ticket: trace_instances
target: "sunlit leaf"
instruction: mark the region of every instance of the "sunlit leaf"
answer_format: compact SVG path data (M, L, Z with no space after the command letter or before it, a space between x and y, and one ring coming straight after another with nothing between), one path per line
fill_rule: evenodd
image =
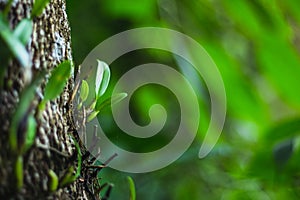
M77 179L74 179L74 174L73 176L74 171L74 167L72 166L70 167L69 167L67 172L62 179L59 184L62 188L63 187L75 181Z
M26 45L28 42L32 33L33 26L33 22L31 20L27 19L24 19L20 21L20 22L14 30L13 32L14 36L18 38L23 45Z
M70 77L71 69L71 62L69 61L65 61L60 64L53 70L46 86L45 89L44 101L47 101L52 100L56 98L62 93L65 86L69 77Z
M35 0L32 11L31 15L33 17L31 18L41 15L43 11L47 5L50 1L51 0Z
M95 89L97 97L98 97L102 96L105 92L108 86L110 79L110 71L109 67L105 62L98 60L97 59L98 64L97 67L96 78L95 85Z
M49 190L53 192L54 191L56 191L58 186L59 182L58 178L56 174L53 170L50 169L48 173L50 178L49 182L50 182L49 186Z
M117 94L112 96L108 98L103 101L100 100L102 99L98 99L96 105L95 110L98 111L99 111L111 105L113 105L119 102L125 98L127 97L127 93L119 93Z
M82 102L83 102L87 99L89 92L89 87L88 83L84 80L82 80L82 83L80 93L80 97Z
M88 122L92 121L97 115L98 115L99 111L94 111L88 116L87 121Z
M128 184L129 184L130 194L130 198L128 199L132 200L135 200L136 198L135 185L133 179L129 176L127 176Z
M267 131L264 135L264 140L270 144L273 144L279 141L285 140L290 138L294 138L298 136L299 136L300 126L300 119L299 117L297 118L291 119L283 121L271 127Z
M16 37L10 29L8 25L1 14L0 12L0 35L12 53L17 59L23 67L29 67L30 65L30 58L29 54L25 48L25 47L19 39L20 38Z

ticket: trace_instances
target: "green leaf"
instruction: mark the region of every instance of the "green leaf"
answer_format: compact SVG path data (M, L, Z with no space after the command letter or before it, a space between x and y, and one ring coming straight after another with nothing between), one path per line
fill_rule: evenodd
M273 145L280 141L286 140L292 138L299 136L300 126L300 117L290 119L282 121L269 128L264 134L263 141L268 145Z
M12 53L17 59L23 67L30 67L30 58L29 54L22 43L13 33L10 29L7 22L6 22L0 12L0 35Z
M28 117L27 127L24 148L25 149L21 150L22 154L26 152L33 144L35 139L36 133L36 121L33 115L31 113Z
M135 185L133 179L129 176L127 176L128 184L129 184L130 194L130 200L135 200L136 198Z
M89 87L88 83L84 80L82 80L82 83L80 93L80 97L82 102L83 102L87 99L89 92Z
M16 38L18 38L23 45L26 45L28 42L32 33L33 25L32 21L28 19L23 19L17 26L14 30L14 32L13 33Z
M73 141L74 141L77 152L77 156L78 164L77 169L75 175L73 175L74 169L74 167L72 166L69 168L67 174L65 175L60 183L60 184L62 187L69 184L74 182L80 175L81 171L82 160L82 156L81 152L80 147L77 141L72 136Z
M6 4L3 11L3 16L7 17L9 12L11 8L11 6L13 2L13 0L8 0L6 3Z
M48 173L50 178L50 181L49 190L52 192L57 190L58 186L59 183L58 178L56 174L53 170L50 169Z
M88 116L87 121L88 122L92 121L97 115L98 115L99 111L94 111Z
M97 98L103 95L105 92L108 86L110 79L110 71L109 67L105 62L98 60L97 61L98 63L96 75L95 86L96 90L95 88Z
M32 11L31 15L32 19L34 17L36 17L42 14L43 11L49 2L51 0L35 0Z
M65 86L69 77L70 77L71 69L71 62L69 61L64 61L55 68L52 72L48 82L45 88L45 91L44 102L55 99L57 97L62 93Z
M75 181L73 173L74 172L74 168L72 165L68 170L64 177L63 178L60 183L60 186L63 187Z
M99 111L111 105L113 105L119 102L125 98L127 97L127 93L119 93L115 95L112 95L114 96L108 98L103 101L100 100L102 99L98 99L96 105L95 110L98 111Z
M80 176L82 161L82 156L79 144L78 143L74 137L73 140L74 141L77 152L77 154L78 166L76 171L75 178L76 179Z
M299 55L292 45L280 38L273 35L266 34L263 41L260 41L261 44L257 45L257 57L258 61L261 66L262 71L265 76L270 82L282 99L286 101L299 110L300 108L300 97L299 93L295 92L295 87L291 87L299 84L300 68L299 69L300 62Z
M10 128L10 132L9 139L10 145L13 151L17 151L18 147L18 143L19 144L24 142L20 141L20 138L25 138L23 136L20 137L20 134L27 134L25 133L18 133L18 130L21 124L24 123L27 130L30 129L28 139L26 135L25 137L28 140L29 144L25 145L26 146L30 144L29 140L32 140L30 138L34 137L35 132L33 132L34 127L33 116L28 119L28 112L30 112L30 106L35 96L36 89L41 80L44 78L45 74L44 70L37 76L27 88L25 88L21 95L20 100L15 113L13 116ZM30 126L28 127L27 127L28 124Z
M15 174L17 182L17 188L18 190L22 188L23 186L23 158L22 156L18 156L15 164Z

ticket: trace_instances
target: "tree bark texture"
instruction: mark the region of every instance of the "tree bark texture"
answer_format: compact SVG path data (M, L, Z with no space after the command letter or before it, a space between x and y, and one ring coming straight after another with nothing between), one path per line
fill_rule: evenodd
M4 81L4 85L0 92L0 150L0 199L95 199L95 197L90 198L89 191L84 181L80 178L70 185L63 188L59 188L52 193L49 188L50 180L48 173L50 169L54 171L60 179L65 175L67 170L71 166L77 167L77 154L71 134L75 132L71 122L71 105L69 101L73 88L73 74L68 82L62 94L55 100L48 102L45 109L41 115L35 114L37 124L36 137L33 147L23 156L24 184L20 190L16 189L16 180L14 169L15 155L11 152L8 140L9 134L9 129L13 115L19 102L20 95L26 86L31 81L30 77L34 77L43 69L47 69L47 75L41 84L36 90L35 100L32 103L37 114L37 106L43 97L43 89L52 69L64 60L72 60L71 48L70 29L66 12L66 4L65 0L51 0L40 16L33 19L33 31L30 42L27 44L26 48L32 60L30 74L26 73L16 60L13 59L9 61L9 65L5 73ZM30 18L34 0L14 0L8 16L10 25L12 29L24 18ZM8 0L0 0L0 9L2 11Z

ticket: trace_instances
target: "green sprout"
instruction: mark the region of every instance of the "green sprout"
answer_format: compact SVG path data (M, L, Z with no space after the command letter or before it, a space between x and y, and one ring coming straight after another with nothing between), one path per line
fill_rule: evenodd
M78 142L72 137L73 140L75 144L75 146L77 150L77 154L78 164L77 169L75 175L73 175L74 169L74 168L72 165L68 170L68 171L60 183L61 188L62 187L72 183L80 176L81 170L82 160L82 156L80 148Z
M100 100L102 99L98 99L97 103L96 104L95 109L96 111L100 111L105 108L111 105L117 104L118 103L122 100L128 96L128 94L126 93L119 93L117 94L112 96L108 98L103 101Z
M99 113L99 111L94 111L88 116L87 121L88 122L92 121Z
M27 127L27 131L25 139L24 145L22 145L21 150L20 149L22 155L23 154L30 149L30 148L33 144L35 139L36 133L36 125L37 127L36 121L32 113L28 117Z
M31 16L31 18L37 17L37 16L41 15L43 11L47 5L50 1L51 0L35 0L32 11Z
M110 79L111 73L109 67L105 62L98 60L97 59L98 66L97 64L96 76L94 80L92 80L93 85L94 83L95 89L95 99L94 99L88 109L93 111L88 115L87 122L88 122L92 121L99 113L102 109L111 105L115 104L119 102L123 99L127 97L127 93L121 93L114 95L113 96L103 100L101 97L106 91L107 90ZM84 80L81 87L80 95L81 101L78 106L78 109L80 109L82 105L83 99L86 100L88 96L88 83Z
M18 156L15 164L15 174L17 182L16 185L18 190L22 188L23 186L23 158L22 156Z
M57 190L59 181L58 182L58 178L56 174L53 170L50 169L48 173L49 177L50 177L50 181L49 190L52 192Z
M101 110L111 105L113 105L119 102L125 98L127 97L127 93L119 93L115 95L112 95L114 96L108 98L103 101L100 100L102 99L98 99L97 103L96 101L95 109L88 117L87 122L89 122L93 120L99 113Z
M128 184L129 184L130 194L130 198L128 199L132 200L135 200L136 198L135 185L133 179L129 176L127 176Z
M88 98L89 91L89 87L88 83L84 80L82 80L82 82L80 92L80 101L81 99L79 106L78 104L78 109L81 109L83 102L86 101L87 97Z

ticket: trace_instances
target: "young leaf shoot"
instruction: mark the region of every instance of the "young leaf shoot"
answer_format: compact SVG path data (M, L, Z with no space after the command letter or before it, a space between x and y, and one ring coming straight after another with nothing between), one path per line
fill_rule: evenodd
M33 144L35 139L36 131L36 125L37 127L36 121L32 113L28 116L27 127L25 139L25 142L23 146L21 148L21 153L24 154Z
M88 122L92 121L97 115L98 115L99 111L94 111L88 116L87 121Z
M88 83L84 80L82 80L82 82L80 92L80 102L78 106L78 110L79 109L81 108L84 101L86 101L86 100L88 97L89 91L89 87Z
M73 182L80 176L81 170L82 160L82 156L80 148L78 143L72 136L73 141L74 141L77 152L77 156L78 164L77 169L75 175L73 175L74 169L74 167L72 166L69 168L67 174L65 175L60 183L60 187L61 185L62 187L69 184Z
M95 84L96 98L98 98L104 94L108 86L110 79L110 71L109 67L105 62L98 60L97 61L98 63L97 68L96 79Z
M102 99L98 99L96 105L95 109L96 111L100 111L105 108L111 105L113 105L119 102L125 98L126 98L128 94L126 93L119 93L117 94L112 96L108 98L103 101L100 100Z
M130 194L130 198L128 199L132 200L135 200L136 198L135 185L133 179L129 176L127 176L128 184L129 184Z
M34 17L36 17L42 14L43 11L49 2L51 0L35 0L32 11L31 15L32 19Z
M48 173L49 177L50 177L49 184L49 190L52 192L57 190L59 181L58 182L58 178L56 174L53 170L50 169Z
M88 83L84 80L82 80L82 83L80 93L80 97L82 102L83 102L87 99L89 92L89 87Z
M22 156L18 156L15 164L15 174L17 182L16 185L18 190L22 188L23 186L23 158Z

